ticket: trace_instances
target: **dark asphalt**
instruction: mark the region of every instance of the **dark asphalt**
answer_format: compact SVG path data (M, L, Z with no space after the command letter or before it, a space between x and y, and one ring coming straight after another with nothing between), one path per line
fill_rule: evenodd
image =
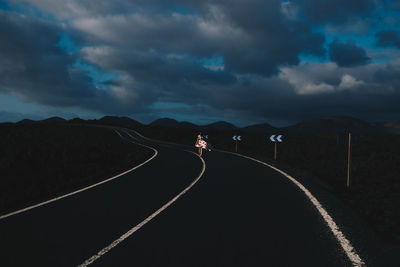
M271 169L255 162L230 154L212 151L205 154L206 170L203 176L194 187L158 216L95 262L94 266L350 266L351 263L317 211L303 193L290 181ZM76 266L82 263L146 218L187 187L199 175L203 164L197 156L184 150L195 148L176 145L165 145L145 140L131 132L134 139L156 148L159 154L154 160L126 175L86 191L35 209L0 220L0 266ZM126 132L118 130L124 137L130 139Z

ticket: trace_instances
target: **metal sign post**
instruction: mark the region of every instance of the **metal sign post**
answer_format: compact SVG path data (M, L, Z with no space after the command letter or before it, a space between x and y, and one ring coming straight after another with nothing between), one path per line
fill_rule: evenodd
M277 158L277 144L278 142L282 142L283 135L271 135L269 139L273 142L275 143L274 146L274 159L276 162Z
M352 148L357 145L361 144L362 140L361 136L356 134L351 133L347 130L345 134L339 134L337 137L337 144L340 145L344 145L345 147L345 170L346 188L350 188L350 182L351 167L352 163L351 162L352 152ZM347 163L346 160L346 155L347 157Z
M237 152L238 148L238 141L241 141L241 136L233 136L233 140L235 141L235 152Z

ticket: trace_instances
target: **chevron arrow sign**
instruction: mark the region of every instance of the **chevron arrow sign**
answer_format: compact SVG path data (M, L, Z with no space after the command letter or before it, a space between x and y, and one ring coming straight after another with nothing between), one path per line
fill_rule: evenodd
M270 138L271 141L274 142L282 142L283 135L271 135Z
M241 141L241 136L233 136L233 140L237 141Z

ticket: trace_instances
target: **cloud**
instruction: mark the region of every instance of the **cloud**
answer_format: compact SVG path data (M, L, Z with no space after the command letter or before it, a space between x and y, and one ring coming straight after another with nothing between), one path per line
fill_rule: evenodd
M305 53L322 56L324 52L322 47L324 40L323 34L313 33L309 24L294 20L296 6L287 4L283 9L281 1L235 1L232 5L232 1L172 1L167 5L162 1L79 1L17 0L20 5L27 3L62 20L66 19L82 43L91 44L95 46L106 46L117 47L122 50L134 50L137 54L145 53L150 49L162 57L168 54L179 54L195 58L210 57L218 53L223 59L225 64L224 70L237 73L255 73L268 76L277 73L280 65L298 65L300 53ZM180 12L190 8L190 13ZM247 17L250 12L253 18ZM242 10L247 10L246 15Z
M370 18L359 17L355 17L348 20L348 22L341 24L328 24L324 26L325 33L334 35L353 34L363 35L367 35L369 31L372 26L373 25L377 23L376 21Z
M150 49L162 56L168 54L183 54L193 58L210 57L217 54L224 58L226 70L237 73L257 73L263 75L270 75L277 73L279 65L294 65L299 63L298 55L303 52L319 56L323 54L323 36L319 33L313 33L308 25L295 21L288 20L280 11L281 7L278 1L251 1L249 2L239 2L235 5L210 4L200 7L197 14L163 13L156 13L138 12L98 17L84 17L72 21L72 25L77 31L81 32L85 42L96 43L144 52ZM253 15L251 20L243 14L242 10L247 10Z
M353 68L341 67L334 63L304 64L300 64L299 66L282 68L278 78L288 81L294 87L294 91L298 94L313 94L340 93L344 91L348 91L357 94L368 94L372 95L377 94L382 94L386 95L394 92L393 89L400 79L396 76L400 71L400 60L393 63L383 64L370 64ZM399 87L396 92L400 92Z
M223 119L236 121L288 123L335 114L347 114L369 119L399 115L400 62L392 60L377 64L368 58L374 53L349 40L345 43L335 40L328 46L331 62L323 63L325 34L363 33L374 23L373 19L361 22L358 17L370 13L376 6L374 1L328 1L306 0L295 1L187 0L107 1L15 0L11 6L18 5L25 15L11 12L0 12L0 32L3 38L0 44L0 91L16 95L29 102L62 107L78 107L104 114L128 115L141 118L152 118L169 115L201 121ZM78 60L100 71L116 75L104 82L101 89L87 70L76 64ZM70 36L77 48L68 52L59 47L60 36ZM300 62L299 54L316 56L316 62L310 63ZM388 48L373 57L391 58L394 48ZM38 9L42 14L41 18L35 18L30 9ZM329 31L324 33L317 33L318 26Z
M28 9L28 11L35 11L35 9L50 14L56 18L62 20L66 20L81 17L112 14L116 14L130 10L135 9L135 1L117 0L110 1L108 0L94 0L86 1L72 0L68 1L56 0L13 0L9 5L17 7L20 9ZM25 5L29 3L29 6Z
M291 20L294 20L298 18L299 12L298 8L294 3L293 5L292 1L288 1L286 2L281 2L281 11L286 17L287 18Z
M365 50L361 47L357 46L354 41L348 39L347 43L342 43L335 39L329 46L329 54L332 61L337 63L340 67L351 67L368 64L370 59L367 55Z
M365 15L375 10L377 6L377 1L373 0L354 0L350 1L346 0L300 0L296 1L297 5L301 8L302 13L306 15L311 21L322 24L326 23L341 24L348 22L348 20L363 15Z
M337 66L332 63L327 64L319 64L317 68L311 65L301 65L298 67L293 68L291 67L286 67L282 68L279 77L284 80L286 80L294 87L297 94L303 95L312 94L329 93L334 92L334 84L337 83L337 79L332 78L332 72L337 71Z
M62 104L67 98L82 97L88 97L93 94L88 87L90 83L89 79L83 73L73 68L74 58L61 50L56 45L59 40L58 27L40 20L35 19L22 15L14 13L0 11L0 33L2 37L0 44L0 89L2 92L17 90L20 95L28 95L32 98L41 98L46 102L55 102L55 104Z
M363 81L358 80L352 76L348 74L344 74L341 79L341 81L338 87L338 89L343 90L349 89L351 90L361 86L365 85L365 82Z
M400 48L400 39L398 33L394 31L381 31L377 33L376 32L377 46L386 47L394 46L395 47Z
M98 111L108 112L121 110L125 108L118 103L118 99L110 92L96 87L86 71L74 66L78 56L64 51L57 45L60 39L60 34L64 29L60 26L17 13L0 11L0 33L2 37L0 44L0 91L17 96L24 101L51 106L81 107Z
M335 114L345 114L355 116L369 121L390 120L397 120L400 116L400 107L394 103L400 101L400 61L398 60L392 63L382 64L371 64L350 68L337 66L333 63L303 64L293 67L283 68L279 76L281 80L285 80L293 86L293 92L297 97L290 94L285 97L285 107L280 108L276 105L272 107L282 111L289 105L294 114L287 113L283 113L286 119L290 118L294 121L304 118L318 118Z

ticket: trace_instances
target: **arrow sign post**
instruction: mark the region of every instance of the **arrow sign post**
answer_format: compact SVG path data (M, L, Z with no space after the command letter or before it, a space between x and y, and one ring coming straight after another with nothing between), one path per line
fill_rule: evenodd
M271 141L274 142L282 142L283 135L271 135L270 138Z
M273 142L274 142L274 159L276 162L277 154L277 144L278 142L282 142L283 135L271 135L269 139Z
M233 136L233 140L235 141L235 152L237 152L237 147L238 141L241 141L241 136L235 136L237 135Z

